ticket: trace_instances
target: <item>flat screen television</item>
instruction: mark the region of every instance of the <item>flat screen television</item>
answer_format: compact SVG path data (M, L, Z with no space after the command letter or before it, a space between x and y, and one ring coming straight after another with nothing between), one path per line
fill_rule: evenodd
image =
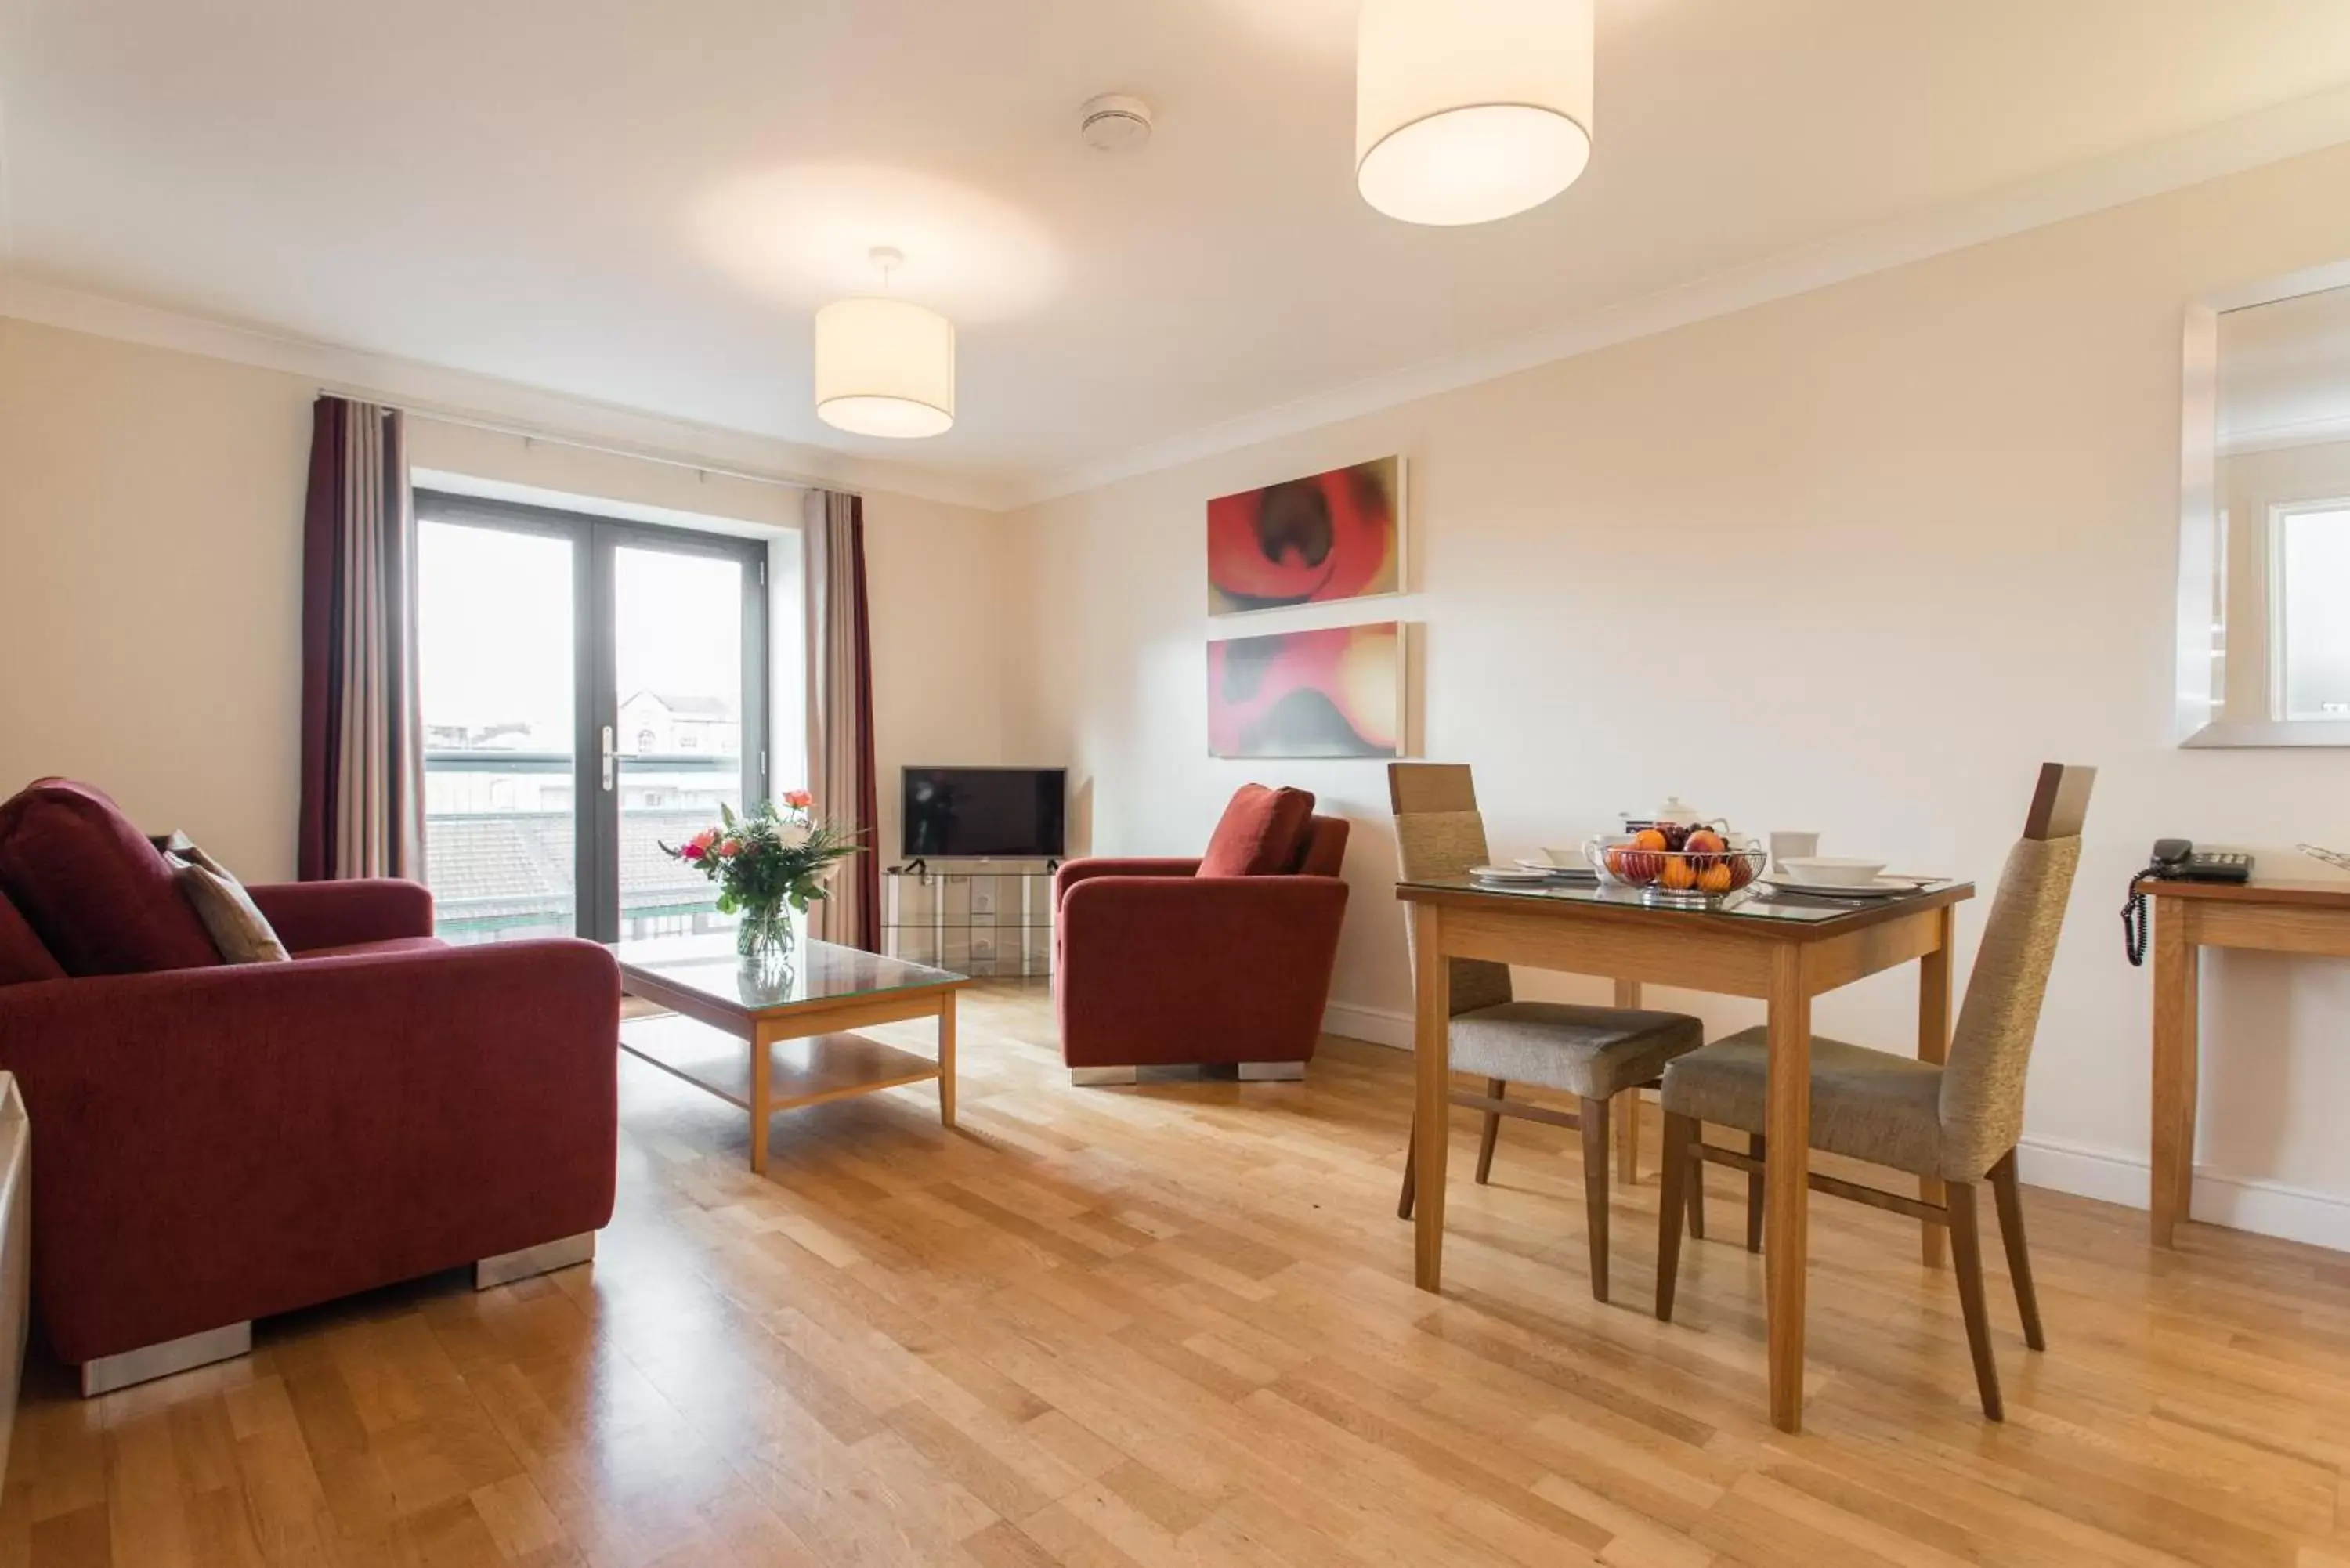
M1056 767L909 767L902 769L901 854L908 858L1059 859L1066 854L1066 770Z

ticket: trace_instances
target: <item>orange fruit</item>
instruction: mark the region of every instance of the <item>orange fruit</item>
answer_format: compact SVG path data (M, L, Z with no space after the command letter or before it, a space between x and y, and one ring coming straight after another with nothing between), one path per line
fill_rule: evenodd
M1665 888L1676 890L1687 890L1696 886L1699 876L1697 869L1687 858L1678 856L1667 859L1659 880Z
M1668 839L1662 832L1653 828L1641 829L1633 838L1633 846L1638 848L1654 851L1663 851L1669 848Z
M1735 884L1731 862L1717 860L1698 874L1698 888L1703 892L1716 894L1730 891Z

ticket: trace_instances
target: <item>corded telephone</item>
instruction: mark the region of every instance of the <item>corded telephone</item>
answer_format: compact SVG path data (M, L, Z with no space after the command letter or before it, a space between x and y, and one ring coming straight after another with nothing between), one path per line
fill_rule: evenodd
M2133 966L2142 966L2147 941L2147 900L2140 885L2153 879L2241 884L2248 882L2252 871L2252 857L2238 851L2196 851L2190 840L2165 837L2155 842L2147 869L2133 877L2122 917L2125 931L2126 956Z

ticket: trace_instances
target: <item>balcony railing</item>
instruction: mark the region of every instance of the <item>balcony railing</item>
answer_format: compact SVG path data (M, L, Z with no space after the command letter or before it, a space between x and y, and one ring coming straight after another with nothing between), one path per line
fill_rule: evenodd
M472 942L572 932L577 925L575 769L568 753L437 750L427 752L425 843L428 884L434 889L438 930L448 940ZM619 858L621 935L632 937L718 928L732 923L715 910L715 888L701 873L669 857L659 846L680 842L716 820L721 801L740 807L741 758L719 754L621 755Z

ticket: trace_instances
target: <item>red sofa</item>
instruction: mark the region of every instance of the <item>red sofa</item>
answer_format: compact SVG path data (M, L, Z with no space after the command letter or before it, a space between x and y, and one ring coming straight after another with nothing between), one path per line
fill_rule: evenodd
M33 1127L34 1304L54 1353L91 1375L91 1364L404 1279L580 1237L608 1223L615 1199L619 972L608 952L567 939L453 949L433 939L431 894L412 882L361 881L255 887L250 890L296 961L220 965L157 854L97 791L47 780L0 808L0 1067L16 1074ZM157 956L196 961L178 967L145 968Z
M1314 815L1312 794L1251 784L1236 794L1204 856L1197 858L1093 858L1069 862L1056 874L1056 1000L1064 1059L1079 1083L1128 1082L1139 1067L1189 1064L1236 1065L1249 1077L1295 1077L1313 1057L1320 1031L1348 890L1340 875L1349 828L1345 820Z

